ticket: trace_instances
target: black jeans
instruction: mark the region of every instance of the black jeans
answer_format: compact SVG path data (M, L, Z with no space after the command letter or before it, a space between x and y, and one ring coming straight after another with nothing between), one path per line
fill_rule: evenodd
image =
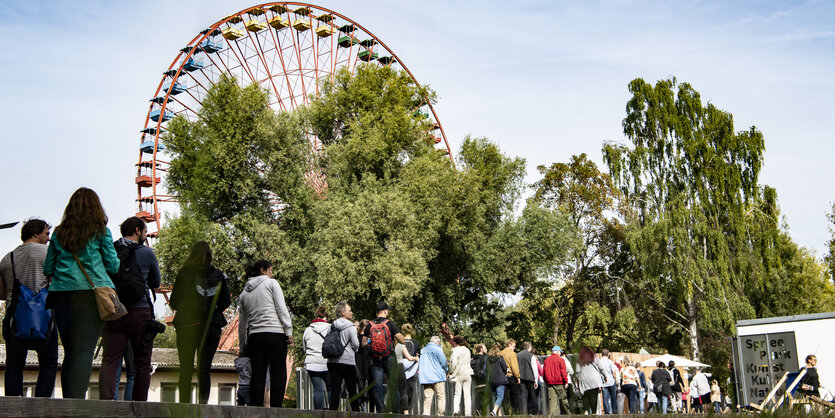
M527 407L525 413L532 415L538 415L539 407L539 400L537 396L537 392L534 386L534 381L522 380L521 382L522 396L522 400L523 406Z
M361 403L360 398L357 394L357 387L358 375L356 365L351 365L332 362L328 362L328 372L330 380L330 390L329 409L336 411L339 407L342 390L342 384L345 383L351 405L351 411L359 412Z
M90 383L93 357L103 326L103 322L100 318L93 291L89 290L60 292L51 290L49 297L56 301L60 300L54 308L55 320L64 350L64 357L61 378L63 398L71 398L84 399Z
M250 394L253 406L263 406L266 381L267 368L269 368L271 382L270 389L270 407L281 407L285 392L287 377L287 336L282 333L275 333L263 332L250 334L246 339L247 351L250 357L252 372L250 383Z
M176 328L178 356L180 361L179 384L179 403L191 403L191 384L194 371L194 363L195 353L203 346L201 355L198 359L198 403L207 404L211 387L210 371L213 358L220 340L221 328L215 325L209 325L205 341L201 341L204 330L204 324L190 327L183 326Z
M509 376L504 399L505 399L505 405L510 405L512 409L512 414L524 414L524 407L527 397L523 398L523 390L524 386L520 383L517 382L515 377Z
M53 393L57 371L58 347L58 329L53 329L49 340L36 343L25 339L20 339L10 335L6 342L6 367L4 379L5 391L5 396L23 396L23 370L28 350L35 350L38 356L39 371L35 392L35 397L51 397Z
M593 415L597 413L598 401L598 396L600 392L600 389L596 388L584 391L582 396L583 404L583 410L587 413Z

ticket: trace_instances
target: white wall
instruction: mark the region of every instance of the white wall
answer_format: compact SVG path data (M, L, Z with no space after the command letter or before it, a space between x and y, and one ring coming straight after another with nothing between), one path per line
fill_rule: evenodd
M798 363L800 367L804 367L805 357L810 354L816 355L818 359L817 369L820 376L821 394L824 398L831 400L835 392L835 318L824 319L743 326L737 326L737 335L742 336L760 334L786 332L794 331L799 358Z

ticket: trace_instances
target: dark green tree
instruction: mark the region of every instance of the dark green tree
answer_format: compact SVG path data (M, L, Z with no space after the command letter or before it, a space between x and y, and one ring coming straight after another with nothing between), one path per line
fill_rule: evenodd
M495 314L497 295L514 294L555 270L566 258L576 234L566 215L531 204L514 214L523 185L524 160L503 155L495 144L483 138L465 138L456 163L434 149L430 124L414 110L427 100L434 100L434 92L416 86L408 75L382 66L360 65L354 74L341 70L306 107L275 114L268 108L267 93L256 86L240 88L233 79L224 79L212 88L196 121L172 120L166 139L173 156L168 186L181 202L181 214L167 222L158 245L166 279L171 280L193 239L208 239L216 246L217 266L238 277L246 263L262 257L273 261L290 308L304 324L318 305L347 300L359 317L371 317L377 300L386 299L397 322L412 321L421 332L435 332L443 321L478 336L492 333L504 316ZM310 138L318 138L317 152L309 151ZM325 179L326 187L313 187L312 179Z

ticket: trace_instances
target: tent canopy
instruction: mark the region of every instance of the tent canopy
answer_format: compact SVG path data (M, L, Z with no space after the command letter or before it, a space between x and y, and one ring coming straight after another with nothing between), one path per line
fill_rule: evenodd
M669 364L669 361L674 361L677 368L678 367L689 367L700 368L711 367L710 365L679 357L668 354L665 354L660 356L643 361L639 364L643 367L654 367L658 361L662 361L665 365Z

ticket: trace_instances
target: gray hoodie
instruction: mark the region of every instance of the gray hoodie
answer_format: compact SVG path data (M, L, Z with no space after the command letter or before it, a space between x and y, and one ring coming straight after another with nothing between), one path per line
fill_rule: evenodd
M305 329L302 340L305 353L305 368L309 371L319 371L317 372L327 371L327 359L322 356L322 347L325 337L329 332L331 328L331 324L324 321L314 321Z
M340 343L347 345L341 356L337 358L331 358L327 360L330 362L351 365L356 365L355 354L359 347L359 342L356 328L352 322L344 318L338 318L333 324L336 329L340 331Z
M245 342L248 336L255 333L277 333L284 334L288 337L292 337L292 326L290 314L286 306L282 290L277 281L266 276L256 276L248 279L244 290L239 297L239 338L245 348Z

